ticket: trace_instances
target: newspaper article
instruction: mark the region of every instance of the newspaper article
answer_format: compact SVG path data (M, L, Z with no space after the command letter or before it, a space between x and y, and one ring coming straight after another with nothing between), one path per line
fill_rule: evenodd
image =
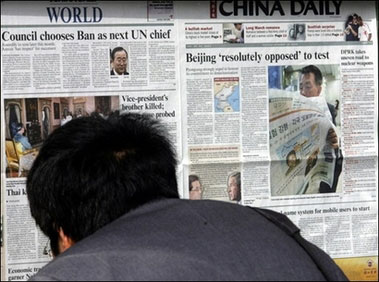
M7 233L6 242L7 250L6 255L7 265L6 270L7 280L12 281L23 281L27 280L31 277L43 266L51 259L46 252L45 247L48 242L47 238L43 234L37 226L31 216L27 201L25 187L25 179L10 181L6 180L5 193L6 212L4 216L7 223Z
M31 218L26 193L26 179L28 172L44 141L51 132L73 119L96 112L105 117L112 111L147 113L165 123L177 152L179 193L181 197L195 200L211 199L272 209L287 215L302 231L303 236L324 250L339 264L351 280L377 280L378 258L378 77L377 26L374 1L361 6L358 2L334 1L151 1L144 2L64 1L37 2L32 5L10 1L2 1L1 34L1 165L1 182L4 248L2 280L25 281L52 259L47 251L48 241Z

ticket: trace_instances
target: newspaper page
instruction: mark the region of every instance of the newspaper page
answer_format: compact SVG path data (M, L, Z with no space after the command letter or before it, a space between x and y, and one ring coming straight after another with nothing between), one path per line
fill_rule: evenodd
M272 209L287 215L301 228L303 236L330 254L352 280L377 280L378 227L378 135L378 81L377 26L374 3L339 1L152 1L143 2L77 1L23 2L1 1L1 151L1 183L4 244L2 280L27 280L49 261L48 242L30 216L25 188L26 176L43 142L50 133L70 120L96 112L104 116L115 110L148 113L166 124L178 155L178 180L181 197L192 199L212 199ZM30 147L26 149L21 143L26 137Z
M178 152L178 159L181 155L181 106L178 91L178 54L176 26L172 19L173 5L168 1L134 2L69 1L28 2L2 1L1 6L2 15L1 20L1 131L2 169L1 173L2 211L4 222L4 250L2 280L23 281L28 279L50 260L48 240L36 226L30 214L26 193L26 178L33 162L43 142L52 131L73 119L96 112L105 117L112 111L131 112L143 112L163 121L167 125L171 139Z
M184 178L189 180L186 193L190 199L214 199L272 209L287 215L301 228L303 236L331 255L351 280L377 280L378 224L378 191L377 102L378 98L377 31L374 3L361 4L343 1L211 1L194 4L180 3L179 29L181 82L183 127L183 154Z

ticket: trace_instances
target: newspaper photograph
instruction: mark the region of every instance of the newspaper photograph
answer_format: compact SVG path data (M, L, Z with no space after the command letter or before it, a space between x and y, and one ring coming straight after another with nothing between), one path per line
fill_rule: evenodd
M97 113L103 116L107 116L113 111L118 110L120 106L119 96L71 96L67 97L28 98L14 99L4 99L4 109L5 117L4 121L5 135L3 135L5 139L6 166L6 178L22 177L26 177L34 161L43 142L53 130L76 118L83 116L88 116L92 113Z
M209 199L216 199L222 201L236 203L241 203L241 169L239 164L232 164L198 165L191 166L190 170L190 174L188 177L188 198L192 200Z
M339 65L330 65L318 66L311 65L307 66L278 66L268 67L269 92L270 136L271 171L276 171L271 174L271 196L307 194L336 192L339 181L343 160L337 132L340 132L340 111L339 107L340 95L340 89L338 81L340 78ZM327 101L327 96L329 101L334 100L335 106ZM323 81L323 77L328 77L327 82Z

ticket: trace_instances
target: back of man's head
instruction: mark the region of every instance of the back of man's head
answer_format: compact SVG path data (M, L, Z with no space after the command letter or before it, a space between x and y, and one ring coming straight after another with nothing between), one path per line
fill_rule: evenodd
M59 253L57 249L58 232L61 228L66 235L76 242L90 235L102 227L131 210L147 202L161 198L178 198L176 175L176 162L174 150L168 139L166 131L161 124L145 115L133 114L120 115L117 111L105 119L99 115L95 115L76 119L57 129L48 137L40 151L28 176L27 183L27 193L30 204L31 213L41 229L50 239L53 253Z
M313 65L308 65L301 70L301 74L304 74L302 75L313 73L315 78L315 83L318 85L322 85L323 79L322 74L319 68Z

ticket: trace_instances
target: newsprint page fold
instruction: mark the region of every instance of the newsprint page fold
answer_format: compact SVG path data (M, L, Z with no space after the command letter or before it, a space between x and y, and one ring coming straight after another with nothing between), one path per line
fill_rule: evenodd
M136 2L88 1L1 1L1 148L2 280L25 281L51 260L46 249L48 241L31 218L26 192L26 176L43 142L51 132L73 119L96 112L105 117L112 111L147 113L165 123L177 152L179 164L177 177L182 198L226 201L241 205L269 208L287 215L301 230L304 237L328 253L352 280L378 280L378 47L376 9L375 2L333 1L140 1Z

